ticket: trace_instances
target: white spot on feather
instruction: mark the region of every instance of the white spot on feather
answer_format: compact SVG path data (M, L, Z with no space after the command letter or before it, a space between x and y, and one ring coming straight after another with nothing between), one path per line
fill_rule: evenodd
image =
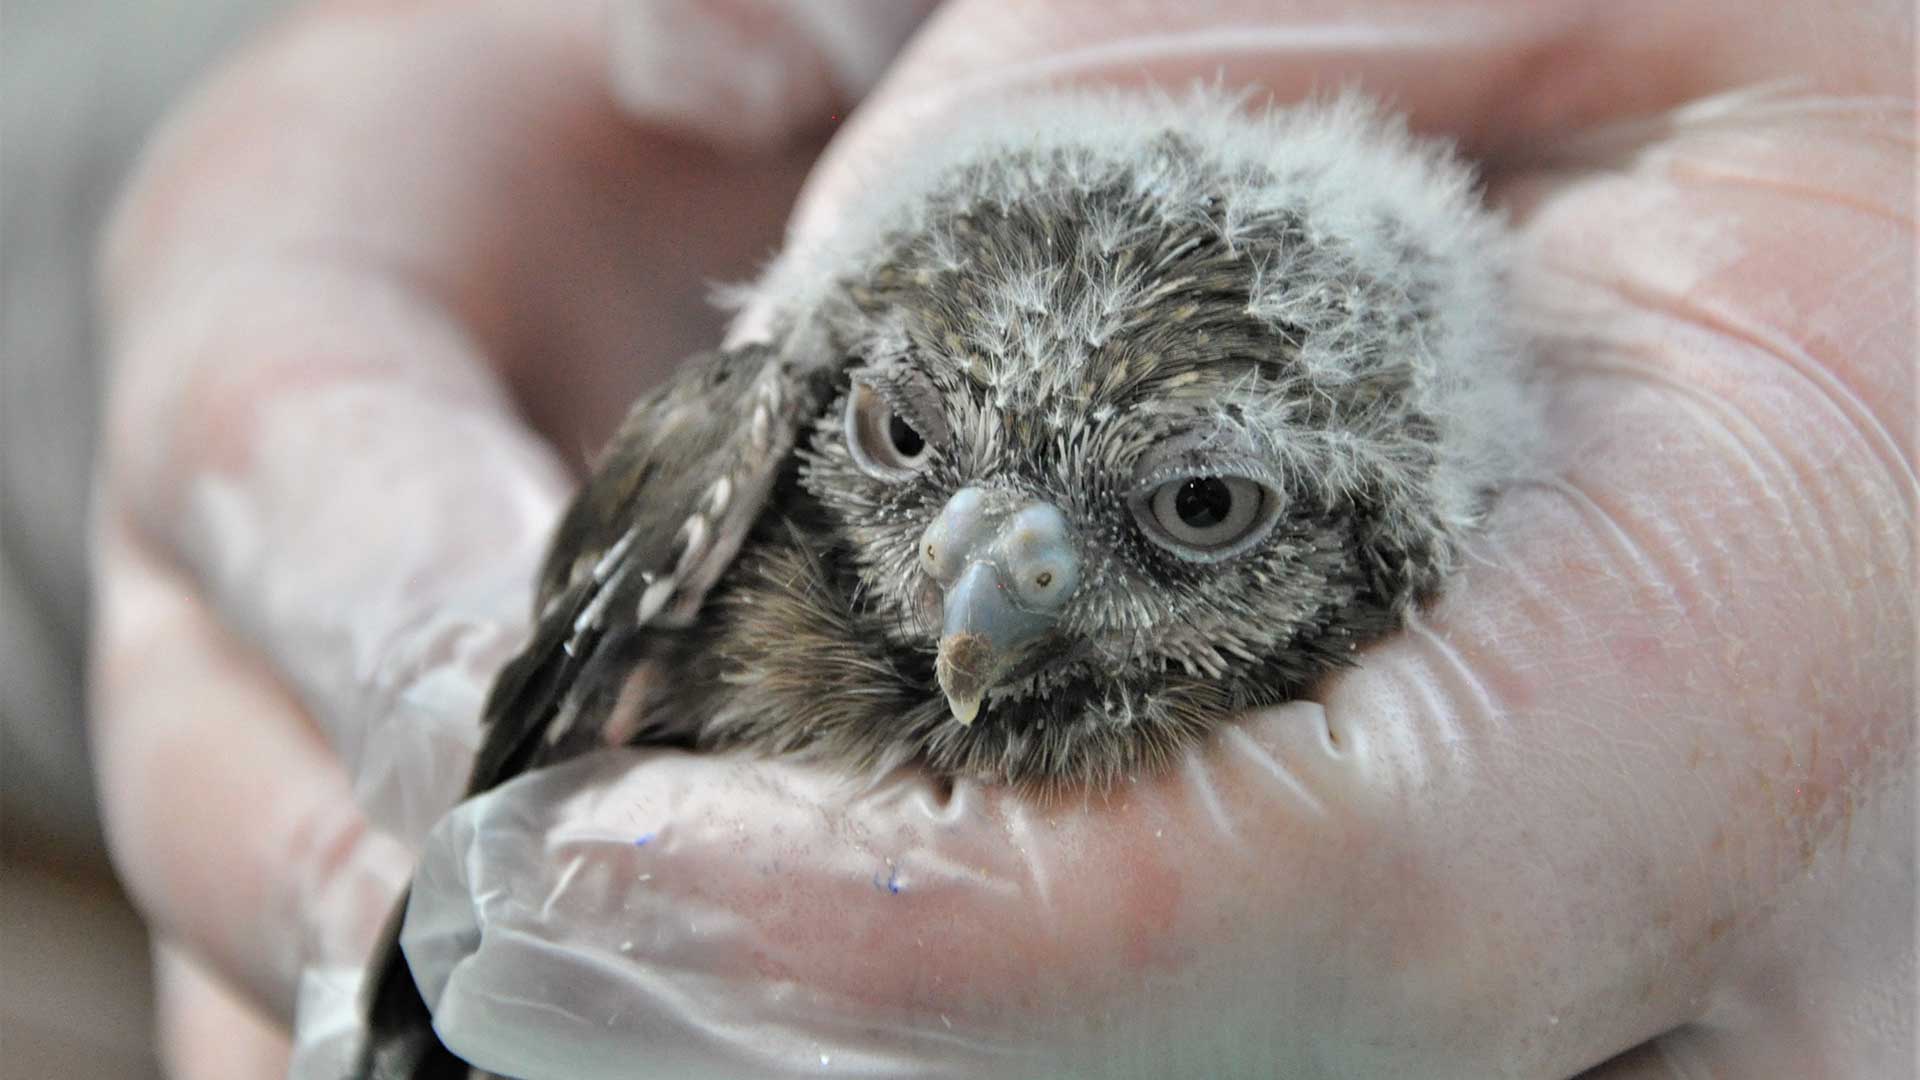
M684 579L695 562L704 556L711 531L708 521L703 515L695 514L687 519L678 533L677 542L682 548L672 574L673 579Z
M750 421L750 439L754 450L763 452L769 448L771 435L771 416L766 404L755 406Z
M650 623L661 611L675 590L677 582L674 577L665 577L651 583L643 592L637 606L637 622L642 625Z
M722 476L711 487L707 501L706 512L709 517L717 518L724 514L732 496L733 485L730 477Z

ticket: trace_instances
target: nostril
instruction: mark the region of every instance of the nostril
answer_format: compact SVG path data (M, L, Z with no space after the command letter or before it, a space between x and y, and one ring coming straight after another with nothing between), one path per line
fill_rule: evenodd
M917 547L917 554L927 574L943 585L952 585L969 562L978 557L980 548L992 537L1001 518L993 512L982 489L968 487L954 493L931 524L923 532Z
M1040 611L1055 611L1074 589L1075 574L1071 563L1056 557L1048 557L1009 568L1017 570L1018 576L1009 580L1016 582L1020 601Z
M995 555L1022 602L1042 611L1055 611L1075 589L1078 569L1069 526L1061 510L1049 504L1033 502L1007 521L994 545Z

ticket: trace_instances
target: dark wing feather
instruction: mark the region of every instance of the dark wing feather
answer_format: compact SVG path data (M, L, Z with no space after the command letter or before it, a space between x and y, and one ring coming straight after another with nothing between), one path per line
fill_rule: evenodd
M681 628L692 622L711 587L731 564L816 404L806 382L770 348L754 347L706 354L685 363L670 382L635 405L558 527L537 589L539 621L532 644L499 677L484 713L486 735L470 780L469 794L484 790L521 771L598 744L600 732L576 730L580 723L604 723L610 710L577 707L590 698L609 706L630 664L616 662L634 647L634 631Z
M668 384L635 405L561 522L540 577L535 633L524 650L498 675L483 712L484 738L470 778L468 795L489 789L520 773L605 743L604 732L619 687L649 637L689 625L751 530L804 425L818 407L816 382L802 378L769 348L752 347L703 355L686 363ZM369 987L367 1045L355 1075L366 1080L413 1080L464 1075L465 1068L434 1037L430 1016L398 943L405 898L388 922Z

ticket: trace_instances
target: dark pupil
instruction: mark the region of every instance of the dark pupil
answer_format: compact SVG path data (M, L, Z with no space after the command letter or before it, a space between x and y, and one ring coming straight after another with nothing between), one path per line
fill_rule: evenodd
M905 458L913 458L919 455L924 448L925 442L922 436L896 413L891 413L888 422L888 434L894 449Z
M1209 528L1226 520L1232 505L1232 495L1228 486L1218 477L1197 477L1186 480L1176 495L1173 508L1185 525L1195 529Z

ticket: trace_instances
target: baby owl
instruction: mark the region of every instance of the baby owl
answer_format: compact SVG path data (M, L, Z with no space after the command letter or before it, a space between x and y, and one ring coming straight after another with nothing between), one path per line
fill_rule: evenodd
M1293 698L1440 588L1496 485L1515 474L1529 427L1519 356L1500 295L1506 240L1463 165L1357 99L1265 110L1199 91L1183 99L1073 96L1004 103L883 168L858 216L822 244L786 252L742 295L774 311L762 340L699 357L633 408L560 525L538 586L536 634L494 686L471 791L610 741L753 746L872 770L913 763L938 773L1036 787L1108 783L1163 767L1236 712ZM434 1040L404 960L390 941L374 986L371 1042L362 1077L464 1075Z

